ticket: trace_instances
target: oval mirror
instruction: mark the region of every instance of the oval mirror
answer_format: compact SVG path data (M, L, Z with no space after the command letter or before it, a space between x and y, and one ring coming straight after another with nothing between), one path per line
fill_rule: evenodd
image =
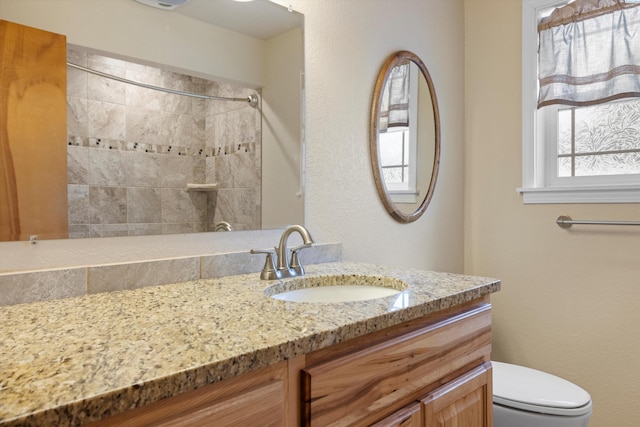
M437 99L432 80L424 64L417 55L407 51L399 51L390 56L385 62L380 71L375 86L371 112L370 135L370 146L372 166L377 190L383 204L392 217L403 223L409 223L418 219L425 211L433 195L437 178L440 156L440 126Z

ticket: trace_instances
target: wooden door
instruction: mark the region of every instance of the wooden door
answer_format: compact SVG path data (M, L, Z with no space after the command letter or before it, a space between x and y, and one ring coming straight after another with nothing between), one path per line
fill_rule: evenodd
M491 376L491 368L489 362L480 366L437 389L422 399L424 421L424 425L428 427L493 427Z
M0 241L15 240L28 240L30 235L37 235L41 238L64 238L68 237L66 122L66 36L0 20Z

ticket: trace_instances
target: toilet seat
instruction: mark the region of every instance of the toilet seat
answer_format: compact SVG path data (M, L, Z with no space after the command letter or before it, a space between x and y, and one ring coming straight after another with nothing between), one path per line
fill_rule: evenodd
M545 414L564 416L580 416L592 411L592 403L589 393L573 383L556 376L540 371L526 367L499 362L492 362L493 370L493 403L516 409Z

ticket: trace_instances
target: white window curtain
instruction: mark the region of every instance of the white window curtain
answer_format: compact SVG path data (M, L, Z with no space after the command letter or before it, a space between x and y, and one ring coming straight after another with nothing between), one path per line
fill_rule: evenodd
M550 16L541 20L538 25L539 39L539 89L538 108L553 104L562 104L576 106L585 106L603 103L622 98L640 97L640 0L577 0L553 11Z
M409 117L410 63L406 62L397 64L391 71L387 80L381 101L381 105L379 129L382 132L386 131L388 127L409 126Z

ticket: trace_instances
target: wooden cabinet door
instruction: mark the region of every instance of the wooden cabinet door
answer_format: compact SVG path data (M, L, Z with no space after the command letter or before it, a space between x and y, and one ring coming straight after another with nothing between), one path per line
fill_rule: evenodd
M0 20L0 241L15 240L28 240L31 234L50 239L68 237L67 184L66 40L65 36L5 21Z
M492 404L491 369L489 362L476 368L428 394L422 401L423 406L424 426L429 427L493 427Z

